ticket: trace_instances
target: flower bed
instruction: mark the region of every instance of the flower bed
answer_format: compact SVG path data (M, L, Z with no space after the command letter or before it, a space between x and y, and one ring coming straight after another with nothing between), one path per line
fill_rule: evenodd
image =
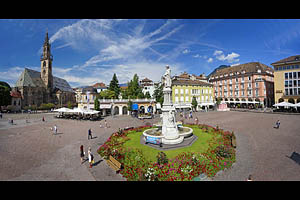
M103 145L99 147L98 152L100 156L107 159L110 154L117 159L123 165L123 169L119 172L128 180L155 181L188 181L201 174L204 173L209 177L213 177L219 171L229 167L235 162L235 150L231 145L231 140L234 136L233 132L225 131L221 129L202 124L200 125L186 124L193 129L201 129L203 133L207 133L213 136L208 143L208 150L205 152L183 152L172 158L166 158L165 154L160 152L157 156L157 162L152 162L146 157L141 149L136 148L124 147L124 143L130 139L129 134L137 134L138 132L142 132L146 129L151 128L150 126L143 126L124 131L120 131L112 134L109 138Z

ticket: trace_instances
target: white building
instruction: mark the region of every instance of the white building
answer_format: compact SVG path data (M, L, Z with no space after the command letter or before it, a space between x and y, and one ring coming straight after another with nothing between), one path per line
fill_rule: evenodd
M151 96L152 97L153 97L154 89L155 91L154 83L153 81L147 78L144 78L144 79L140 81L140 86L142 87L142 91L144 94L145 95L148 91Z

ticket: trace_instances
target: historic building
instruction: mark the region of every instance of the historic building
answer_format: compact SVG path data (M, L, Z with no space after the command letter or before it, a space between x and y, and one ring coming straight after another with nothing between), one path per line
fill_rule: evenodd
M47 31L43 47L43 52L40 60L41 62L41 72L40 72L26 68L24 70L19 77L15 85L15 90L21 93L21 107L30 106L34 105L39 106L44 103L53 103L59 106L63 106L68 102L75 103L75 97L74 93L72 89L66 80L56 77L52 75L52 65L53 57L50 50L51 46L49 42L48 33Z
M239 105L243 106L256 105L254 104L262 105L270 107L274 104L274 70L266 65L258 62L252 62L248 63L237 65L220 69L211 74L209 80L214 86L214 91L216 99L219 98L223 101L231 106L235 106Z
M279 103L283 101L289 102L292 103L296 103L300 102L300 55L294 55L296 56L291 56L278 61L271 64L274 68L274 74L275 96L275 103Z
M192 100L195 95L198 104L197 106L197 110L201 109L205 107L211 107L215 105L214 100L213 84L208 83L206 77L202 75L201 76L191 75L187 74L189 73L184 72L184 73L178 76L174 76L172 79L172 100L174 105L176 109L192 109Z
M151 80L147 78L144 78L144 79L140 81L140 86L142 89L142 91L144 95L148 92L149 92L149 93L152 98L155 89L154 84L155 83Z
M97 91L97 89L92 86L88 86L90 87L81 88L77 89L76 93L76 97L78 105L78 109L79 108L90 110L94 110L94 101L96 98L98 94Z

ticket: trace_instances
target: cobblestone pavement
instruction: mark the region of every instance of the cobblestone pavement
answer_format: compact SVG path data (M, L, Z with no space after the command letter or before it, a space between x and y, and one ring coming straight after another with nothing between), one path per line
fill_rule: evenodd
M103 144L111 134L120 128L124 128L128 126L138 126L159 121L159 116L152 120L139 120L128 116L106 117L109 128L100 128L99 124L105 125L103 121L99 122L65 120L53 118L53 114L30 114L30 123L26 123L25 119L28 114L4 114L4 118L0 120L0 180L76 180L91 181L95 180L112 181L119 181L126 180L119 175L115 173L96 152L99 146ZM229 112L197 112L192 115L198 116L199 122L214 126L218 125L220 128L234 132L237 138L236 163L229 169L217 175L213 180L245 180L251 173L254 180L300 180L300 166L288 157L294 152L300 153L300 115L288 115L257 113L237 112L231 111ZM80 164L79 147L82 143L87 154L87 149L90 145L95 156L95 166L89 169L88 162ZM58 127L58 135L53 135L50 129L55 123ZM87 129L92 128L93 139L87 140ZM281 121L280 129L273 128L277 119ZM8 123L8 118L14 119L15 126ZM42 116L45 116L47 122L42 122ZM188 119L184 122L193 122L193 119Z
M148 122L153 124L153 120L141 120L127 116L106 117L109 128L100 128L100 122L104 127L104 120L96 122L86 121L79 121L60 119L55 119L53 114L4 114L3 119L0 119L0 180L91 180L105 180L109 181L126 180L118 174L116 174L96 152L100 145L102 145L112 133L129 126L139 126L144 125ZM90 146L95 157L95 167L89 168L88 162L81 164L79 153L80 144L84 145L85 154ZM54 136L51 130L55 123L58 128L58 134ZM88 140L88 129L91 128L93 139ZM9 118L14 120L14 126L8 123ZM43 115L47 121L42 122ZM29 123L24 119L29 117Z

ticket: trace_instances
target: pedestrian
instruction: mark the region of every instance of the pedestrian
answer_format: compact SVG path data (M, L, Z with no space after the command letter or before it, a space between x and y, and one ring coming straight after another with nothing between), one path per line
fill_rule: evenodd
M57 134L57 128L56 123L53 128L54 134Z
M280 125L280 120L277 120L276 124L276 128L279 129Z
M254 181L252 179L252 175L250 174L248 177L247 181Z
M104 122L105 124L105 128L108 128L106 119Z
M195 117L195 124L198 125L198 117Z
M88 141L91 137L92 140L92 134L91 127L88 131Z
M0 117L2 120L2 113L0 111Z
M45 119L43 115L42 121L45 122Z
M82 164L84 159L85 153L83 149L83 145L80 146L80 150L81 164Z
M89 168L92 168L92 164L93 156L91 150L90 146L88 152Z
M100 123L99 127L100 125L100 128L102 128L102 124Z

